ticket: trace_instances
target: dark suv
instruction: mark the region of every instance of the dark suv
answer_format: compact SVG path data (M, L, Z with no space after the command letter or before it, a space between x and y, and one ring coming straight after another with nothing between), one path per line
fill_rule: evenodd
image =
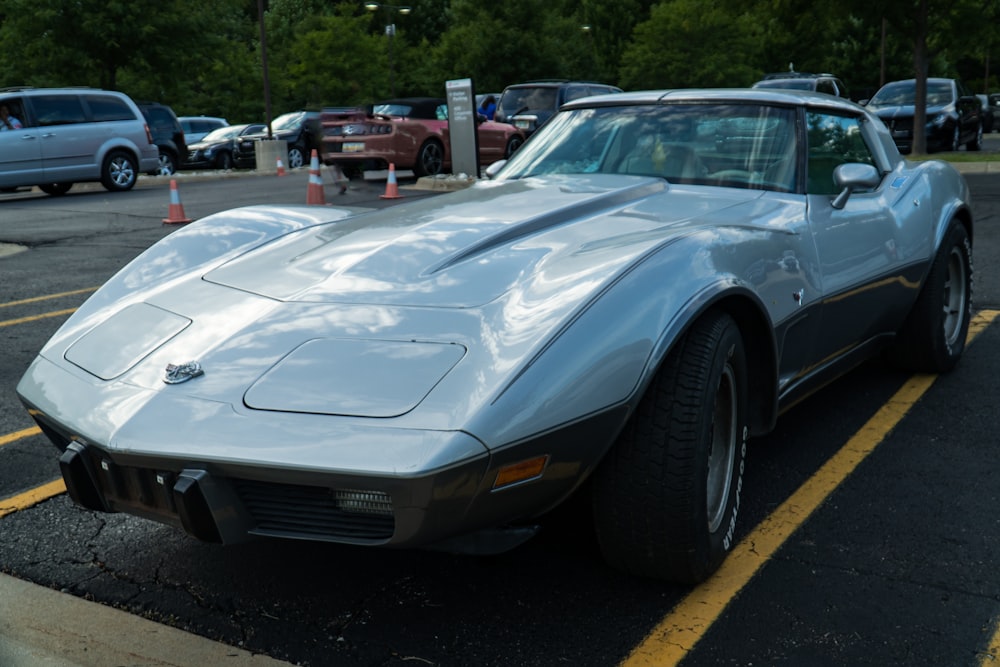
M928 152L943 151L958 151L964 144L969 151L980 151L983 144L982 104L960 80L947 78L928 78L926 83L925 132L926 148ZM914 79L888 82L867 102L868 108L879 116L888 127L897 146L902 153L909 153L912 149L914 134L916 83Z
M169 106L154 102L136 102L143 114L154 140L159 150L159 169L150 174L170 175L175 173L188 154L184 132L178 118Z
M274 119L271 124L272 137L277 140L284 140L287 144L288 169L296 169L308 165L312 150L320 148L320 134L319 125L320 111L297 111L284 114ZM233 159L235 166L243 168L256 166L256 153L255 142L267 138L266 130L260 134L242 136L234 147Z
M848 89L842 80L832 74L827 73L817 74L790 71L781 73L776 73L765 75L764 79L753 84L752 88L759 88L793 90L802 90L819 92L850 99Z
M547 80L511 85L506 87L501 95L496 109L495 120L514 125L529 135L546 122L564 103L587 96L619 93L623 90L613 85L589 82L557 80Z

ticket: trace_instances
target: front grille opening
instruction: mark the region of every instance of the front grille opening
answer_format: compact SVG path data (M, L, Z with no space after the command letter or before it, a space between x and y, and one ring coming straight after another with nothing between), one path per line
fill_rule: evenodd
M307 539L352 540L384 540L390 538L395 530L391 496L379 491L329 488L270 483L234 478L233 484L240 499L256 523L254 534Z

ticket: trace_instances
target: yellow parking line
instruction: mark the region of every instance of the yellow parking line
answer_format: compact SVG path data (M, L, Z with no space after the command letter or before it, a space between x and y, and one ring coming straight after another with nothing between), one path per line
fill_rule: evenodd
M58 479L47 484L37 487L26 492L6 499L0 499L0 518L12 513L26 509L43 501L65 492L66 488L62 479Z
M16 325L39 320L71 314L77 309L73 308L74 309L68 309L48 312L42 314L9 320L4 321L0 321L0 327L4 327Z
M99 288L93 287L46 295L14 301L0 303L0 308L17 306L49 300L82 294L96 291Z
M40 434L41 430L36 426L25 429L0 436L0 446L25 438Z
M757 526L737 545L716 574L692 590L649 634L622 663L620 667L669 667L677 665L697 644L733 598L745 587L753 576L791 535L878 445L933 383L937 375L913 375L896 394L824 465L776 510ZM967 345L999 315L1000 311L981 311L971 320ZM1000 641L1000 629L990 645L997 646Z

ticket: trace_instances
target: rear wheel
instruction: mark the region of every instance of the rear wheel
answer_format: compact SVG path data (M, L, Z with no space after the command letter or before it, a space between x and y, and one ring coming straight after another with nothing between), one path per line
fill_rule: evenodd
M418 152L416 163L413 170L416 176L431 176L439 174L443 171L444 155L443 145L435 140L428 140L421 147Z
M689 584L703 581L717 569L734 544L746 454L747 364L744 345L737 323L725 312L711 311L694 324L668 356L619 439L594 475L593 506L596 532L603 555L614 566L634 574Z
M52 196L61 196L68 192L74 183L68 183L64 182L60 183L42 184L38 186L43 192Z
M136 183L138 175L136 163L130 154L124 151L113 151L106 156L102 165L101 176L101 183L108 191L123 191L131 189Z
M888 352L889 359L894 365L912 371L936 373L946 372L954 368L963 352L971 316L972 254L971 242L963 225L954 220L938 252L924 285L912 310Z
M161 150L159 154L159 167L152 175L163 175L168 176L176 173L176 169L177 161L175 157L171 152Z

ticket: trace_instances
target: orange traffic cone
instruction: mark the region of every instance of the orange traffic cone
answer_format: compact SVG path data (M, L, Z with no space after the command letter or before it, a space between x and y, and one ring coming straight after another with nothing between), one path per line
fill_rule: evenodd
M389 163L389 171L385 193L379 197L382 198L389 199L400 198L404 195L399 195L394 163Z
M166 224L189 223L193 221L186 217L183 207L180 201L176 180L171 178L170 185L170 200L168 212L168 217L161 221Z
M307 198L306 203L311 204L322 205L326 204L317 150L313 149L311 154L311 158L307 191Z
M277 176L285 176L286 172L282 161L280 157L277 160Z

